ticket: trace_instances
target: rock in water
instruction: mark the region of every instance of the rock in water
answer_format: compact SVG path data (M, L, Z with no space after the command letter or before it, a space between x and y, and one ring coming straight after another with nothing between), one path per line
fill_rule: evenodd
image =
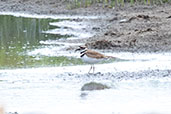
M93 82L89 82L91 83L87 83L82 86L81 91L87 91L100 90L108 89L111 88L106 85L99 83Z

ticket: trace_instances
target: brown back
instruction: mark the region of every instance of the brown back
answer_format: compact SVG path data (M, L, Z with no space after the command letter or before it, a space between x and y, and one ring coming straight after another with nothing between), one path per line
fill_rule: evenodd
M89 50L88 50L84 53L89 57L100 59L107 57L106 56L95 51Z

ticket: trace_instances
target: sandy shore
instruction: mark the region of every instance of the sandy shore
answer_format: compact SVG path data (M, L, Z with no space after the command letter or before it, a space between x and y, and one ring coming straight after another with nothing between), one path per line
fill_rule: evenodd
M103 8L101 4L96 4L86 8L68 9L68 3L62 0L57 2L56 0L49 0L51 1L43 0L0 0L0 12L16 12L40 14L56 15L60 14L75 15L82 15L86 16L87 15L99 16L106 17L100 19L96 21L98 23L98 27L92 27L93 30L97 31L96 35L88 39L84 42L91 48L98 49L109 49L115 51L146 52L162 52L160 51L170 52L171 48L171 5L165 4L158 6L146 6L140 5L131 7L126 5L125 7L119 8Z

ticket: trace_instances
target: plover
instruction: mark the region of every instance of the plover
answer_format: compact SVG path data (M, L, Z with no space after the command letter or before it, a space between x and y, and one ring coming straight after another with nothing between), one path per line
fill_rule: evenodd
M93 74L95 69L94 64L95 64L107 59L111 58L115 58L116 57L108 56L104 55L100 53L89 49L85 46L78 46L80 47L75 50L76 51L80 51L81 56L80 54L80 56L83 62L90 64L91 64L91 65L90 69L88 73L90 73L90 72L93 68Z

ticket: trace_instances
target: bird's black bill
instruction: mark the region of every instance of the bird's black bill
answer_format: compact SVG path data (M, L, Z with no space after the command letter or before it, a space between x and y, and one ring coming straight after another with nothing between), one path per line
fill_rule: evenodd
M78 51L82 50L79 48L75 50L75 52Z

